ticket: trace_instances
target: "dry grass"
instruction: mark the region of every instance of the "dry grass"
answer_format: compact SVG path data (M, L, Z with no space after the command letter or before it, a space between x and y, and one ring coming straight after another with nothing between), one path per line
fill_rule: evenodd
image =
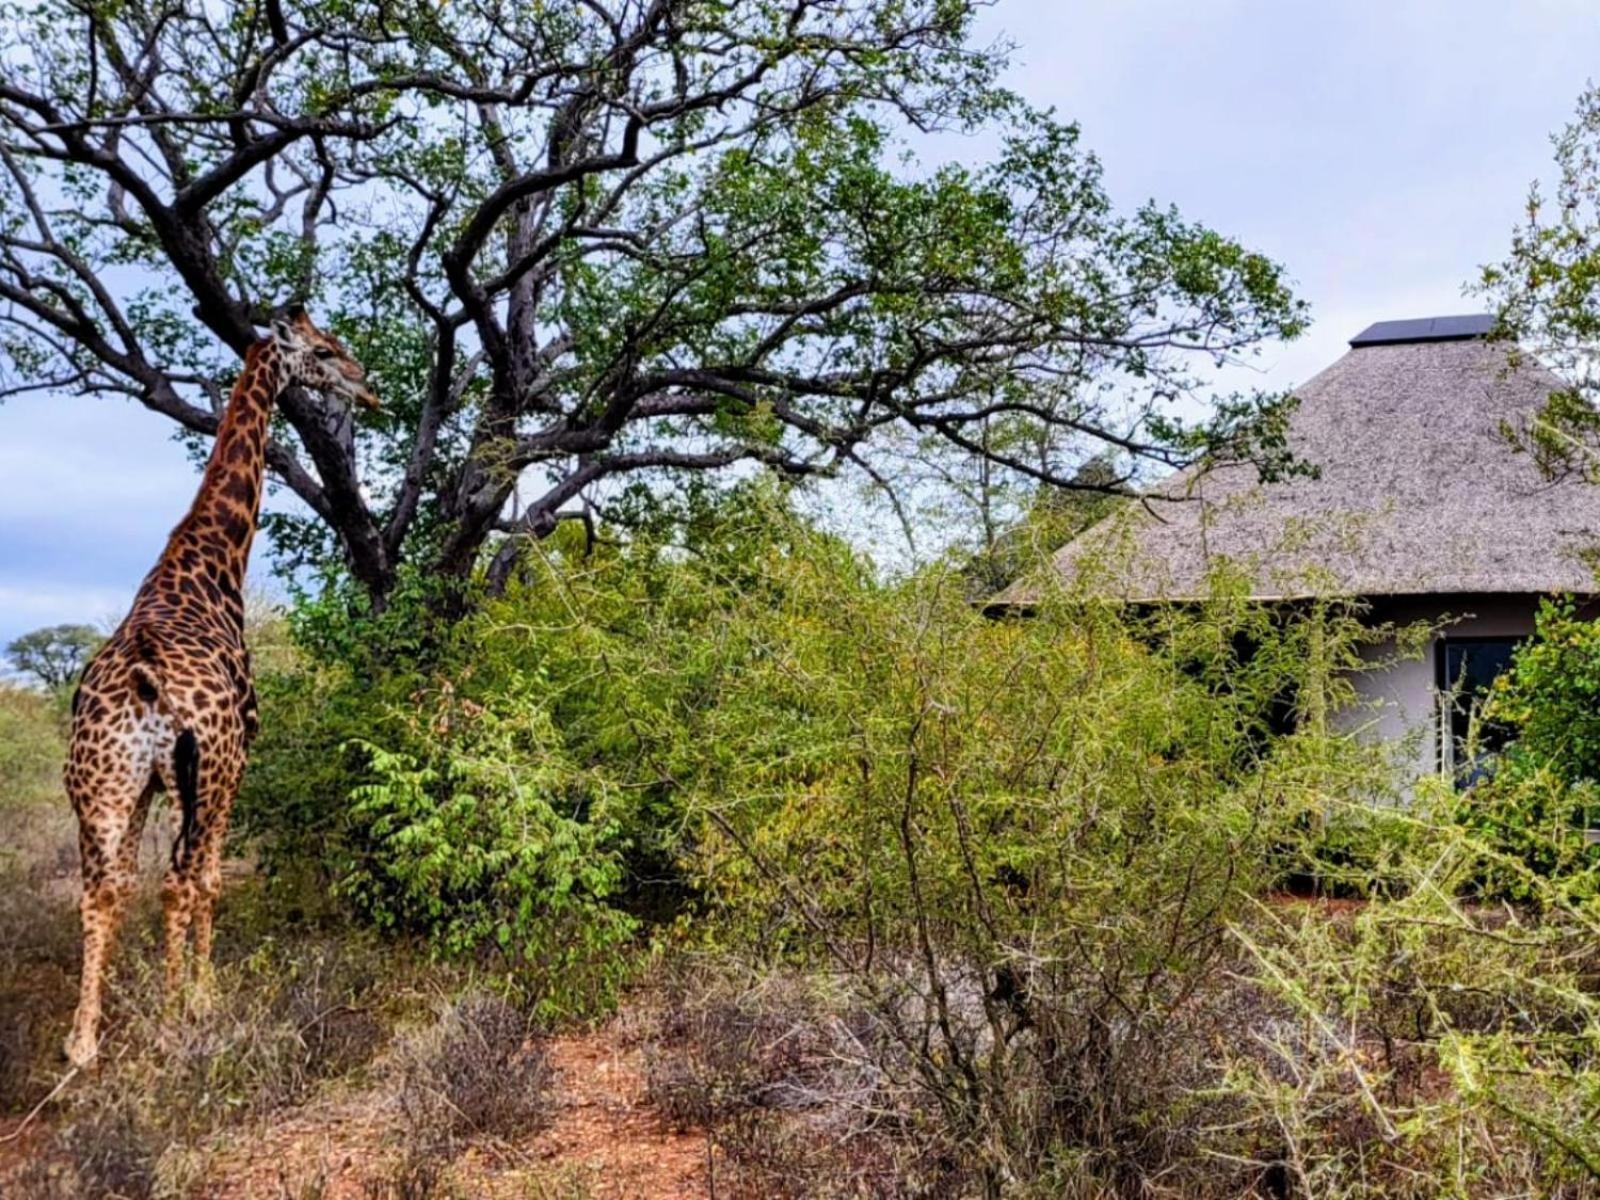
M932 1075L920 1044L906 1044L898 1034L919 1028L916 996L878 988L870 994L896 1007L891 1018L846 980L774 970L738 970L726 963L665 972L629 1017L646 1059L649 1100L670 1122L709 1130L717 1150L716 1190L719 1196L785 1198L1027 1196L1075 1197L1271 1195L1271 1153L1259 1165L1209 1156L1205 1145L1240 1146L1214 1134L1243 1113L1228 1095L1217 1048L1229 1043L1249 1051L1250 1032L1273 1028L1285 1015L1248 982L1219 970L1213 986L1169 1007L1159 1028L1097 1024L1070 994L1035 1007L1040 1024L1014 1033L1004 1052L983 1054L984 1076ZM1037 1148L1026 1161L995 1125L971 1129L958 1091L968 1085L994 1090L1017 1143ZM953 994L948 1016L960 1036L981 1037L982 1005L963 1006ZM1015 1168L984 1176L971 1149L975 1139L995 1138L984 1150Z
M60 1174L80 1194L138 1198L180 1189L204 1176L207 1145L224 1132L309 1100L323 1083L356 1073L389 1042L388 1022L380 1015L385 999L373 990L379 973L359 943L271 943L249 958L219 965L215 995L207 1005L165 1018L153 963L137 957L119 980L119 1001L97 1067L82 1082L66 1091L50 1118L55 1129L42 1163L32 1169Z
M434 1024L407 1032L395 1050L396 1092L406 1121L408 1145L414 1153L421 1149L448 1154L470 1137L515 1137L535 1130L547 1118L550 1072L545 1050L525 1016L499 997L477 991L443 1005Z
M448 1194L443 1189L444 1174L449 1159L430 1146L413 1146L404 1153L401 1159L376 1176L363 1181L363 1200L441 1200Z
M695 968L666 973L633 1017L634 1033L645 1049L648 1099L666 1119L682 1127L706 1127L717 1149L717 1195L783 1198L955 1196L970 1182L961 1164L943 1151L923 1096L908 1084L902 1055L883 1040L871 1014L844 999L827 979L778 973L744 973Z

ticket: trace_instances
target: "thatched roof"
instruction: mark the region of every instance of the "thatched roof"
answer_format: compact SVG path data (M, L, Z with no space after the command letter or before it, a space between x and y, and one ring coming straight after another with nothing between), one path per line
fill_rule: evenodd
M1600 545L1600 488L1574 476L1552 482L1505 438L1502 426L1523 427L1562 381L1530 361L1510 369L1504 346L1473 336L1404 336L1409 322L1376 326L1359 336L1352 350L1300 388L1288 435L1292 451L1321 470L1319 479L1294 478L1262 486L1253 467L1233 466L1180 473L1154 490L1148 503L1132 504L1059 550L1053 562L1067 584L1133 599L1178 599L1205 594L1208 568L1223 558L1247 574L1252 594L1264 599L1324 595L1600 592L1585 556ZM999 605L1029 605L1039 597L1038 581L1024 582L999 597Z

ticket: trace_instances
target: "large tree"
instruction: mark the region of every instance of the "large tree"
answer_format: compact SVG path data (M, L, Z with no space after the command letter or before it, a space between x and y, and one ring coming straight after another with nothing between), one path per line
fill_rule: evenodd
M60 689L75 681L94 652L104 640L104 635L91 626L76 624L61 624L35 630L14 639L6 647L5 654L16 671L34 676L46 687L52 690Z
M268 462L313 516L277 519L271 530L291 561L340 561L375 600L389 594L402 562L461 579L485 565L491 585L505 582L523 535L544 536L567 516L754 462L799 478L854 469L890 483L874 453L885 440L978 459L1018 480L1116 490L1142 461L1178 466L1204 453L1274 457L1268 398L1249 398L1189 427L1176 422L1204 367L1299 330L1304 316L1273 263L1161 207L1116 214L1075 131L997 88L1000 53L971 44L972 0L414 0L375 4L295 0L192 6L169 0L47 0L0 11L15 39L0 61L0 396L31 389L126 394L200 439L216 430L226 377L274 303L305 299L365 357L386 409L359 419L323 395L288 393ZM929 168L905 157L908 139L953 128L998 148L987 166ZM1121 474L1084 475L1078 468L1111 446Z
M1575 118L1553 138L1556 175L1553 190L1535 182L1529 191L1524 220L1513 232L1510 251L1502 261L1483 268L1477 290L1494 302L1513 365L1529 354L1557 371L1571 387L1553 395L1535 421L1506 431L1516 445L1531 452L1552 476L1576 471L1600 482L1600 88L1590 87L1579 98Z

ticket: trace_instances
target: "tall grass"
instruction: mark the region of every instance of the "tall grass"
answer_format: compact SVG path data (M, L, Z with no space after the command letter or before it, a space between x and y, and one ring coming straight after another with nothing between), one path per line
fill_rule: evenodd
M60 708L55 698L44 692L0 682L0 811L10 813L48 802L57 796L65 734Z

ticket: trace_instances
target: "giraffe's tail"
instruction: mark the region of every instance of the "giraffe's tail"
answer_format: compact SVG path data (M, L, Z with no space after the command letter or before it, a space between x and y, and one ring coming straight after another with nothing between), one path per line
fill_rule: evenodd
M187 855L194 842L198 810L198 781L200 757L198 743L193 730L185 729L179 733L174 746L174 772L181 817L179 833L172 846L172 866L179 867L181 857Z
M164 710L160 677L151 665L143 662L135 662L130 667L140 699Z

